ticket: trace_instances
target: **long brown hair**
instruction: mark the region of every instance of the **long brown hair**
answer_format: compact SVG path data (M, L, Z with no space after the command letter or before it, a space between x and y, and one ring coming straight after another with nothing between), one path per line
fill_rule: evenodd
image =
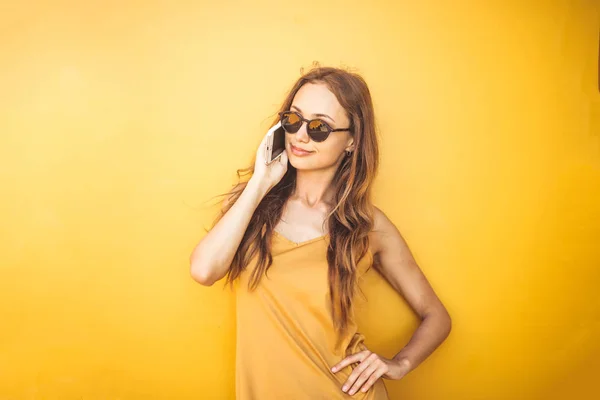
M301 76L293 86L282 105L280 111L289 110L297 91L306 83L324 83L336 97L351 121L351 133L354 139L355 149L350 156L345 157L339 166L332 181L335 205L326 218L329 231L329 244L327 255L331 309L335 329L341 333L347 328L357 283L357 263L367 254L369 243L368 235L373 226L373 208L371 200L371 187L378 168L379 156L372 99L367 84L360 75L339 68L321 67L317 65ZM279 183L268 192L254 212L228 272L226 282L232 283L258 253L257 263L249 282L249 289L253 290L272 264L271 239L274 229L281 217L285 204L295 189L296 169L288 163L288 170ZM247 182L242 182L228 194L225 205L213 225L217 223L239 197ZM236 171L239 178L252 175L254 168L254 160L250 167Z

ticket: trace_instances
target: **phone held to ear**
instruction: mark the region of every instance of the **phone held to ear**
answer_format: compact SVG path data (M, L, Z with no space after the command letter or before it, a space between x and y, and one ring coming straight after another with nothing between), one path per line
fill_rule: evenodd
M265 149L265 164L268 165L279 158L285 149L285 132L281 125L281 121L278 121L278 123L268 130Z

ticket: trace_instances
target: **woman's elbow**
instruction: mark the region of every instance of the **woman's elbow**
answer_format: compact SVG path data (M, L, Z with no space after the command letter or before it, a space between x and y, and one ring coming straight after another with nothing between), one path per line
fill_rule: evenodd
M452 319L450 315L447 310L443 310L445 311L443 314L444 325L446 329L446 336L450 336L449 335L452 329Z
M193 280L205 286L211 286L217 281L213 276L211 272L211 268L208 267L196 257L192 257L190 260L190 275Z

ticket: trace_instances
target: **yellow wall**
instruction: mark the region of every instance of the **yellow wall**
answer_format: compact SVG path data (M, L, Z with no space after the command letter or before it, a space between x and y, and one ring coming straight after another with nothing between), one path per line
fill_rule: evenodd
M375 190L376 203L397 223L431 282L453 314L453 334L433 356L401 382L387 382L393 399L590 399L600 371L599 235L600 217L600 95L597 88L599 7L593 0L372 2L359 1L225 2L6 2L0 8L0 177L0 399L231 399L234 395L234 309L231 295L218 284L208 289L193 283L188 274L188 256L214 210L203 202L230 187L236 168L245 166L299 70L317 60L326 65L357 67L372 88L382 139L382 166ZM371 272L365 291L372 301L359 319L371 348L389 357L401 348L417 324L406 305L380 277Z

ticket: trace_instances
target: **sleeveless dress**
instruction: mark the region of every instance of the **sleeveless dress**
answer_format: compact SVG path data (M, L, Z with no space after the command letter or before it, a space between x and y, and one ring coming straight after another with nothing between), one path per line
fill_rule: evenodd
M327 235L296 244L275 231L272 244L273 263L254 291L249 291L248 284L255 263L254 259L235 281L237 325L236 352L236 400L327 400L346 399L389 400L388 393L382 377L366 392L359 391L353 395L343 392L341 388L357 364L347 366L334 374L330 368L347 356L365 349L363 334L358 333L353 311L347 332L338 343L334 330L329 303L328 268L326 255L329 239ZM372 263L374 255L369 251L358 264L359 279ZM356 295L355 302L361 299L361 295Z

